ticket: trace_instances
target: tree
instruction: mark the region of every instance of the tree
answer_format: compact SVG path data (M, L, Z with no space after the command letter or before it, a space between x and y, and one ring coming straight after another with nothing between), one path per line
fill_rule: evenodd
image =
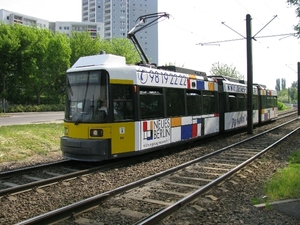
M210 73L213 75L220 75L235 78L240 80L244 80L244 76L239 72L236 69L236 67L232 66L233 65L229 66L226 64L220 64L219 62L215 62L217 63L212 64L212 69L211 67Z
M287 0L288 3L296 7L296 10L295 11L298 18L300 18L300 1L298 0ZM300 37L300 20L297 25L294 26L294 28L297 33L298 37Z
M280 85L280 79L276 79L276 83L275 90L279 92L281 90Z
M31 87L30 79L29 78L31 75L36 63L36 53L35 51L36 45L39 42L37 34L34 32L35 28L31 28L16 24L17 25L8 25L14 34L19 44L18 46L10 55L14 60L11 62L13 66L12 67L11 74L10 78L7 83L8 100L15 103L19 103L28 101L31 97L29 93L26 93L26 88L27 86Z
M32 52L31 61L31 65L32 66L28 65L30 69L26 75L26 82L24 82L25 87L28 98L36 98L36 104L41 104L41 95L51 86L51 82L54 78L49 73L48 69L50 64L47 62L48 48L49 43L52 37L51 31L42 29L31 28L32 30L28 32L35 35L30 47L28 51ZM56 65L51 65L54 66Z
M293 83L292 81L292 88L297 88L298 86L298 81L294 81Z
M287 79L283 78L281 80L281 87L282 85L281 89L283 90L286 89L286 80Z
M139 55L134 46L129 39L125 38L113 38L110 40L102 40L101 43L101 50L103 50L107 53L112 54L123 56L126 58L126 63L129 64L134 64L140 61Z
M49 76L49 81L48 85L47 94L48 98L51 98L53 102L62 102L64 101L63 97L65 88L65 80L66 82L65 75L66 71L70 66L71 49L69 45L69 38L64 34L59 33L55 33L50 40L48 44L48 51L46 57L47 65L47 72Z
M6 103L7 95L8 97L7 90L7 83L8 83L10 79L8 78L13 76L15 70L14 66L16 66L14 62L16 58L12 54L19 48L20 44L15 34L11 28L10 26L6 25L2 22L0 25L0 88L1 86L0 91L1 101L4 105Z
M95 38L91 38L89 32L74 32L71 37L58 33L54 33L48 30L35 27L29 27L16 24L11 26L0 22L0 108L2 107L1 102L5 102L6 100L12 104L24 104L59 103L63 102L64 91L65 87L65 74L67 69L77 61L79 57L83 56L99 54L100 50L105 50L107 53L120 55L125 57L128 64L132 64L139 61L139 57L133 45L128 39L120 38L116 38L109 40L101 40L99 36Z
M79 58L83 56L94 55L99 54L100 50L100 37L98 36L95 38L91 38L90 33L86 32L72 32L72 36L70 38L70 44L71 52L70 65L73 65Z
M41 97L52 99L60 97L48 91L55 90L54 86L56 82L62 80L62 76L65 77L65 72L69 66L70 54L71 53L67 36L57 33L53 33L49 30L45 29L32 28L24 27L22 33L25 35L18 37L22 40L31 37L30 42L27 47L23 52L28 52L30 58L23 62L23 66L26 68L19 79L22 80L22 88L24 94L24 98L22 102L24 105L24 99L31 103L35 99L36 104L41 104Z
M296 103L298 99L298 81L294 81L293 83L292 81L292 85L290 89L290 94L292 102Z

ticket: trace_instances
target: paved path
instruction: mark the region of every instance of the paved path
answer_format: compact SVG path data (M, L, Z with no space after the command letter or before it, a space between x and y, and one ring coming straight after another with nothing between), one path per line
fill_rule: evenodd
M1 114L0 117L0 126L17 125L25 124L42 123L59 122L63 122L64 114L63 110L59 112L39 112L19 113L11 113Z

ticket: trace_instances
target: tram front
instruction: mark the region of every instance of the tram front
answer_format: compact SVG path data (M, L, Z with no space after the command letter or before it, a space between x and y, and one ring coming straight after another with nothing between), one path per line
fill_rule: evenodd
M100 125L109 122L110 102L108 91L109 77L107 70L84 70L80 71L68 72L66 80L67 87L66 92L66 102L64 124L64 135L61 139L61 149L64 157L77 160L90 161L100 161L108 158L110 148L110 140L105 138L99 140L99 137L105 137L105 134L110 132L105 132L105 128Z

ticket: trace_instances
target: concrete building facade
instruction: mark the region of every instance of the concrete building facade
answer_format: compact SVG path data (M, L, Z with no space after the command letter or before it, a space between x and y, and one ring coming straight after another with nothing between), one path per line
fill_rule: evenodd
M99 22L71 22L62 21L52 22L38 18L33 17L10 11L4 9L0 9L0 21L2 21L7 24L18 24L26 26L34 26L38 28L50 29L51 30L55 32L58 32L63 33L69 36L71 35L72 31L82 32L83 31L87 31L90 33L91 37L95 37L99 34L102 39L104 36L104 28L103 23Z
M49 28L49 21L38 18L33 17L14 12L8 11L4 9L0 9L0 21L2 21L7 24L19 24L27 26L35 26L39 28Z
M48 28L56 32L64 33L69 36L71 36L72 31L80 32L84 31L88 31L89 32L91 37L94 38L98 35L102 38L103 38L104 34L103 23L87 22L73 22L61 21L58 21L54 22L50 22L50 27Z

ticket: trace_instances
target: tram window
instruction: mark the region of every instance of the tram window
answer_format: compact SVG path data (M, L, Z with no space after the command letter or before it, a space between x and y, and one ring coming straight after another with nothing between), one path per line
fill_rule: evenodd
M228 111L228 112L232 112L237 111L237 99L235 95L229 95L228 98L229 96L228 109L227 107Z
M169 88L167 89L166 90L166 96L167 112L167 116L181 116L185 115L185 96L184 91L183 89Z
M114 119L117 120L126 120L133 119L133 86L127 85L112 85L112 94L114 110Z
M203 92L203 114L212 114L217 112L216 103L216 95L211 92Z
M190 92L186 94L187 104L187 111L188 115L201 115L202 113L202 100L200 92Z
M267 108L267 100L266 96L261 96L262 106L262 108Z
M86 122L101 122L105 121L106 117L98 114L98 102L100 103L103 99L108 97L108 73L103 70L98 71L84 71L72 73L67 73L67 101L65 117L66 120L73 121L77 123Z
M252 109L255 110L259 109L258 108L258 95L253 95L252 101L253 107Z
M277 97L275 96L273 96L272 105L274 107L278 107L277 102Z
M162 89L161 88L157 89L142 87L140 89L140 114L142 119L155 118L165 117L164 116L164 109Z
M276 98L275 96L268 96L267 99L267 108L277 107L277 103Z
M239 94L237 96L237 111L243 111L247 110L247 99L245 95Z
M268 95L267 100L267 107L270 108L272 107L272 97L269 97Z

